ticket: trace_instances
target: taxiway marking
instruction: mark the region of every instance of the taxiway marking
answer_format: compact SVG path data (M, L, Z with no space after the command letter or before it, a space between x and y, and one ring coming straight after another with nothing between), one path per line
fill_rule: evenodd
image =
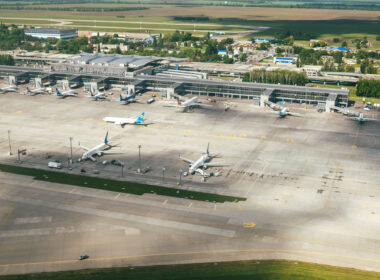
M31 186L32 186L36 184L38 182L36 181L33 182L28 185Z
M266 139L268 137L264 135L262 137L261 135L261 139Z
M293 138L288 138L287 137L286 142L290 143L294 141Z
M116 200L120 197L121 193L119 193L113 198Z
M106 123L103 121L98 122L99 125L104 125Z
M241 132L240 137L246 137L248 136L244 133L242 133Z
M166 205L168 201L168 199L166 199L162 204L162 205Z
M88 121L92 121L94 119L90 118L87 118L84 120Z
M238 203L237 202L237 206L239 210L242 210L242 206Z
M51 118L55 118L57 116L55 114L51 114L50 116Z
M220 134L216 134L216 137L222 137L224 135Z
M73 188L67 193L73 193L76 189L77 188Z
M16 114L20 114L24 112L20 110L15 112Z
M192 201L187 207L187 208L191 208L193 204Z
M166 126L167 129L173 129L173 126L169 125L170 126Z
M256 224L252 222L246 222L244 223L243 224L244 228L252 228L256 226Z

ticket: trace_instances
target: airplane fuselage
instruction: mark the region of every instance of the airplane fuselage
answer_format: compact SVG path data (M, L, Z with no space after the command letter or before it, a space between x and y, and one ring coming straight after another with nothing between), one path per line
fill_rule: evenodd
M191 164L189 168L189 172L190 174L194 174L197 169L205 165L205 163L208 159L210 157L206 154L203 155L197 160L192 164Z
M106 148L106 144L103 143L85 152L82 156L82 160L85 160L92 157L94 155L102 156L102 151Z

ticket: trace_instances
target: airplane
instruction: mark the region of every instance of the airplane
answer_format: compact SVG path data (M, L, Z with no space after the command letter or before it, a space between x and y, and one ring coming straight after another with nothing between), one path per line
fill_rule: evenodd
M9 86L2 88L0 88L0 93L15 92L19 89L18 88L15 83L15 79L11 79L11 77L8 78L10 78L9 81Z
M356 111L347 109L346 108L334 107L333 108L333 109L344 115L352 116L355 117L359 117L360 113Z
M294 116L300 116L299 114L290 112L288 108L269 101L264 101L264 104L270 107L272 110L277 111L280 117L283 118L289 115Z
M359 113L359 116L349 117L347 118L354 120L359 121L359 123L365 122L368 121L377 121L377 119L370 118L366 118L364 117L364 113Z
M106 94L104 93L106 92L101 92L98 90L96 90L96 94L93 94L93 93L92 89L90 92L90 96L88 96L96 101L101 100L106 100L107 98Z
M47 92L45 88L42 87L33 89L29 89L29 87L25 88L27 89L26 93L31 95L32 93L33 95L38 94L46 93Z
M0 93L15 92L19 89L18 88L15 84L12 84L8 86L3 88L0 88Z
M112 146L110 145L108 139L108 130L107 132L104 141L104 142L98 145L91 149L81 145L82 144L78 143L79 147L81 147L85 151L82 156L78 161L85 160L89 159L93 161L95 161L97 160L93 157L96 155L101 156L104 154L116 154L114 153L106 151L114 146Z
M135 100L136 95L134 94L132 95L127 95L127 96L123 98L121 94L120 97L120 102L124 102L125 105L129 105L128 104L133 102L137 102L136 98Z
M209 167L225 166L225 165L217 163L210 163L210 161L213 157L210 155L209 150L209 142L206 151L206 153L202 154L200 158L199 158L195 161L185 158L180 155L179 156L180 159L188 163L189 163L189 169L188 173L191 174L195 174L195 173L199 174L203 177L205 178L210 177L210 174L206 173L207 172L203 171Z
M138 125L143 124L145 116L145 112L141 113L138 117L134 118L127 118L111 117L107 117L103 118L103 121L108 122L112 122L118 125L121 125L122 128L125 124L129 124Z
M10 86L8 87L0 88L0 93L15 92L16 92L18 88L15 86Z
M68 96L77 96L77 94L74 90L70 89L66 91L62 92L59 91L58 88L56 88L57 96L63 98L64 98Z
M164 105L167 107L177 107L185 109L183 110L191 109L195 107L212 107L212 105L206 104L205 104L198 102L198 97L196 96L186 100L182 102L179 96L177 96L177 104L175 105Z

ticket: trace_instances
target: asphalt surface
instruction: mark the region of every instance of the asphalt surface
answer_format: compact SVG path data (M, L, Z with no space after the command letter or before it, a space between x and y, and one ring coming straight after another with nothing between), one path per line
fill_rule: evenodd
M62 99L47 95L27 96L17 93L0 94L0 162L17 164L16 149L26 148L26 155L21 156L22 166L47 168L48 161L59 160L65 165L64 172L78 173L83 167L88 174L98 169L101 177L115 178L246 197L246 202L219 204L158 196L153 194L138 196L36 181L29 177L0 173L0 274L8 274L104 267L253 259L291 259L380 271L380 204L379 200L380 192L380 122L374 122L361 125L338 114L316 113L314 107L292 106L302 117L280 119L274 114L243 101L230 102L230 111L224 111L224 101L218 100L211 109L197 109L189 113L179 112L177 108L164 107L166 100L147 105L148 93L140 97L140 103L123 106L117 102L117 90L109 101L93 102L81 92L79 97ZM211 168L206 171L222 171L222 176L209 178L205 183L197 176L182 177L182 186L177 186L180 169L186 170L187 165L177 158L179 154L191 159L197 159L209 143L211 153L217 156L212 161L229 164L222 168ZM73 137L73 159L79 158L82 152L77 143L91 148L101 143L107 130L111 141L119 146L110 149L120 154L103 156L95 162L74 162L72 172L66 169L70 148L69 137ZM102 122L104 116L122 117L135 116L143 111L148 115L147 126L119 126ZM122 179L120 166L102 165L102 160L122 160L127 164ZM138 175L138 145L142 146L141 151L142 167L150 166L150 171L144 175ZM10 132L13 156L8 156L8 129ZM78 262L77 257L85 252L91 257L87 260ZM368 117L380 117L370 111Z

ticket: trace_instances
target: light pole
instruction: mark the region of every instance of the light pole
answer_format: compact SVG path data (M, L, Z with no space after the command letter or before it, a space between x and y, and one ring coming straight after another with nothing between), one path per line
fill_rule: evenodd
M8 154L9 156L12 155L11 149L10 134L10 132L12 131L8 130L8 138L9 146L9 150Z
M139 152L139 166L138 173L141 173L141 150L140 152L141 148L141 145L138 146Z
M70 142L70 162L72 165L72 139L74 138L71 137L69 138Z
M179 185L182 185L182 175L183 171L181 168L180 170L179 173L180 171L180 176Z
M165 180L165 173L166 169L164 166L162 169L163 176L162 180L163 178L163 183Z

